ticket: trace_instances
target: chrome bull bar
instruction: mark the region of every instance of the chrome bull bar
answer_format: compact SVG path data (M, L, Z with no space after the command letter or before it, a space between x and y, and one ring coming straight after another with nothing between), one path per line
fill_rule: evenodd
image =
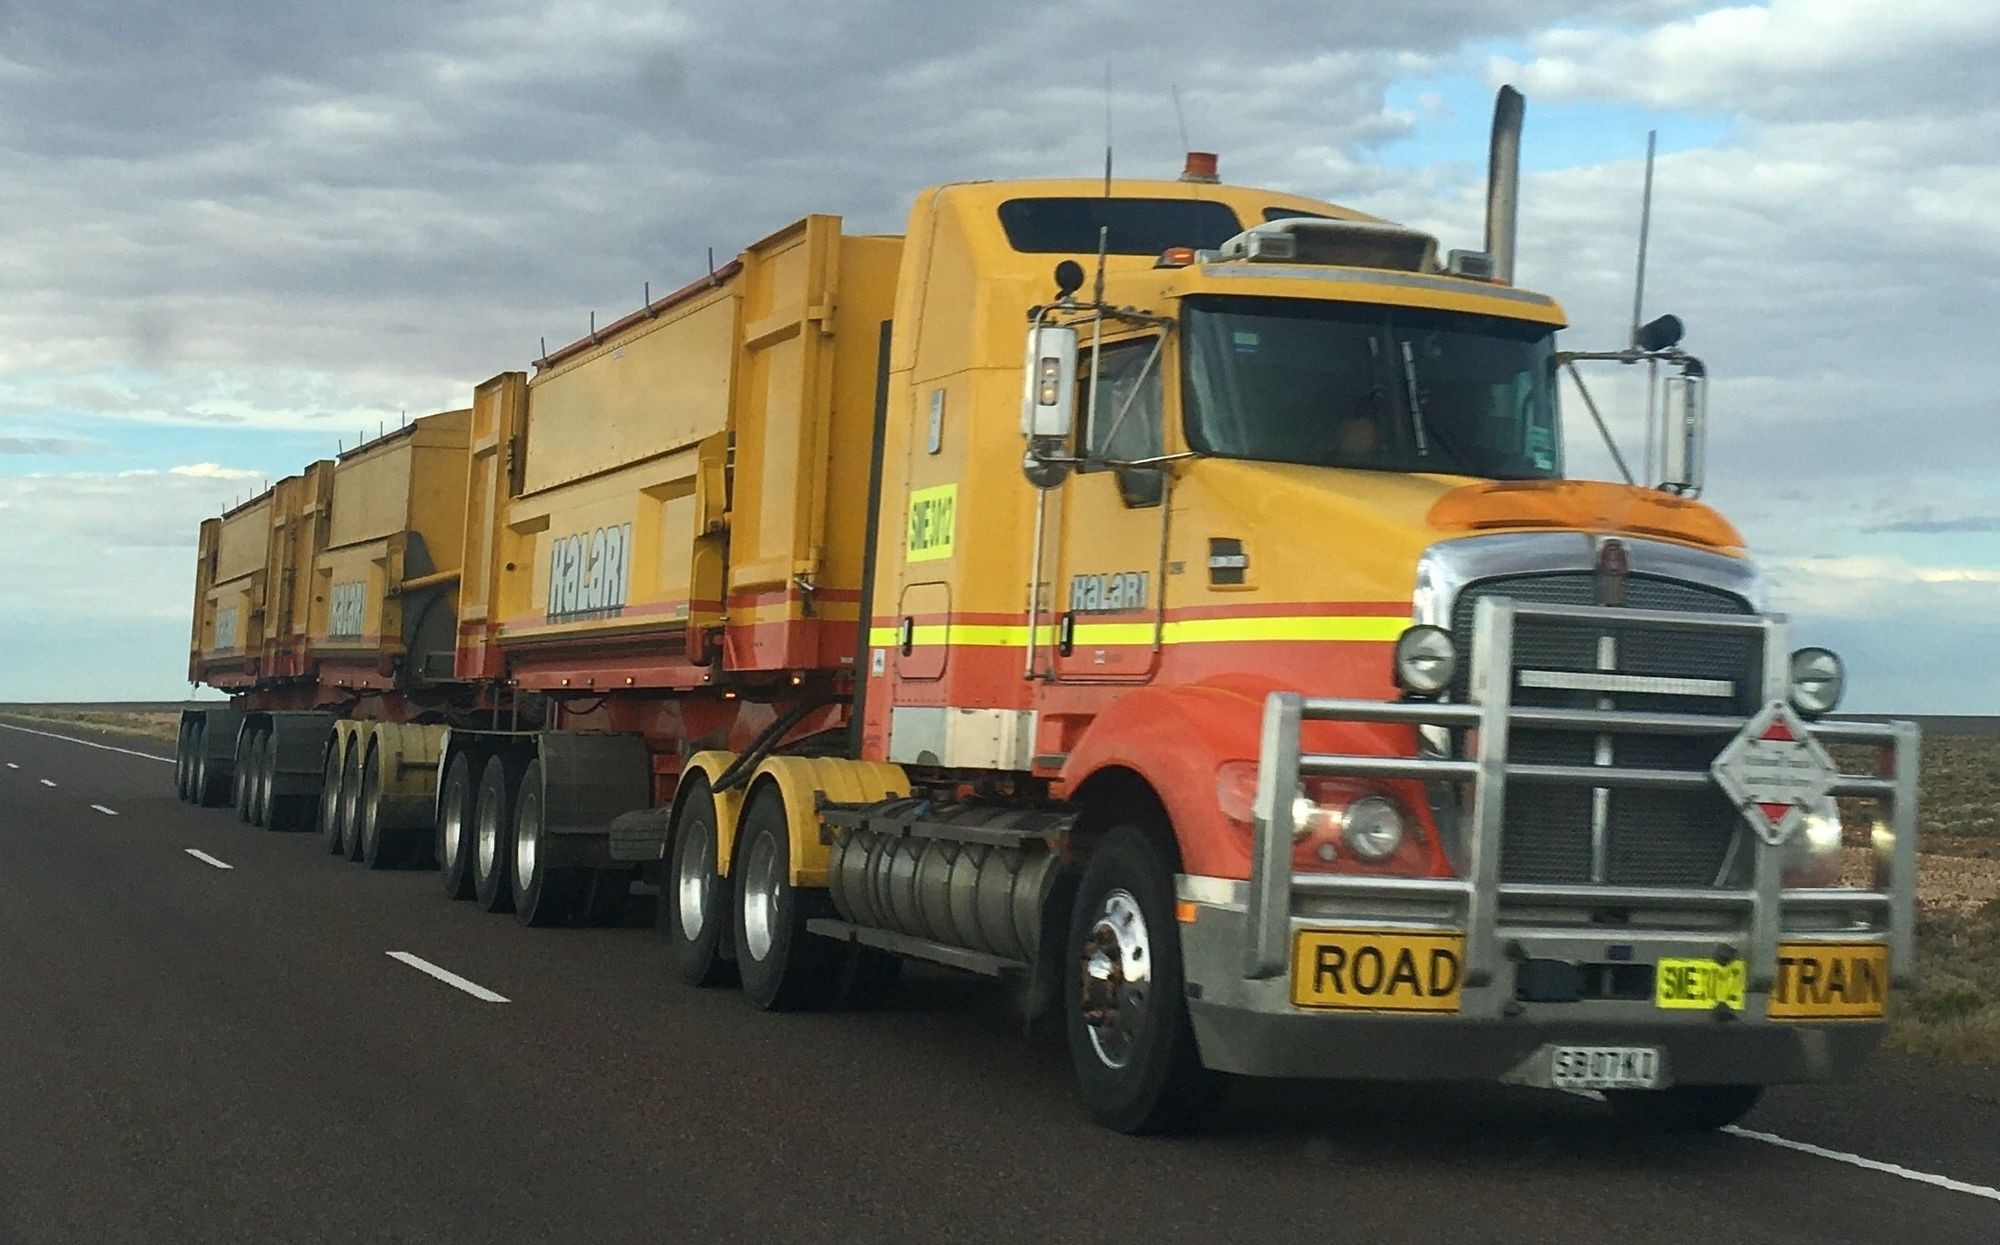
M1748 988L1755 993L1772 989L1786 910L1841 908L1874 913L1874 933L1889 946L1891 981L1900 986L1913 981L1919 733L1914 723L1813 722L1808 727L1818 740L1885 745L1894 751L1889 777L1839 774L1829 794L1885 799L1893 838L1888 889L1783 888L1784 850L1743 831L1744 845L1755 853L1750 888L1502 883L1500 868L1506 790L1513 781L1617 789L1692 789L1714 785L1708 772L1587 765L1532 764L1508 760L1509 729L1566 729L1637 734L1735 736L1751 719L1739 716L1515 707L1514 624L1520 618L1698 632L1755 632L1763 638L1763 701L1786 698L1789 691L1789 652L1783 618L1544 605L1491 597L1476 605L1469 704L1309 698L1295 693L1273 693L1266 700L1260 749L1254 839L1246 911L1245 978L1271 979L1289 970L1295 893L1352 899L1425 899L1449 903L1465 927L1465 986L1473 989L1495 985L1503 969L1501 908L1508 903L1561 907L1614 905L1748 913ZM1293 796L1303 776L1465 782L1473 788L1459 877L1446 879L1292 873ZM1357 756L1302 753L1301 724L1319 719L1472 729L1477 737L1470 758Z

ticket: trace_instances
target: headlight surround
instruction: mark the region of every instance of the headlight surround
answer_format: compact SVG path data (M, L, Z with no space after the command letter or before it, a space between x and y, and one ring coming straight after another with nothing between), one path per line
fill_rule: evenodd
M1403 845L1407 830L1402 813L1393 800L1381 796L1365 796L1350 803L1341 815L1341 839L1359 859L1372 863L1378 863L1392 857Z
M1795 650L1790 659L1790 701L1799 712L1809 715L1821 715L1831 712L1839 703L1844 690L1844 664L1837 654L1825 648L1809 647Z
M1449 632L1439 626L1420 624L1403 630L1396 643L1394 653L1394 676L1397 687L1414 695L1437 696L1449 688L1456 673L1457 657L1455 644Z

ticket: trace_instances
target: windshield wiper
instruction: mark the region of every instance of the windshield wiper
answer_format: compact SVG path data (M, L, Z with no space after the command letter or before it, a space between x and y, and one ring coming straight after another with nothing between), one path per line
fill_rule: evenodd
M1409 341L1398 342L1402 363L1402 373L1412 424L1416 451L1420 457L1429 454L1423 409L1418 393L1413 351Z

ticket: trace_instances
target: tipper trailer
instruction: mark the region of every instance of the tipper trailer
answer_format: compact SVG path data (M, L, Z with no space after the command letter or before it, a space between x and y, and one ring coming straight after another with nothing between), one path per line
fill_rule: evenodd
M1435 238L1325 202L1221 184L1198 152L1181 180L957 183L921 193L902 237L854 237L814 215L587 339L477 387L462 461L464 513L449 728L437 745L435 851L449 893L533 923L607 917L649 875L674 967L690 983L736 982L764 1010L865 997L910 957L1017 981L1029 1013L1061 1016L1088 1113L1129 1132L1193 1121L1219 1074L1508 1081L1606 1092L1618 1113L1647 1126L1710 1127L1741 1116L1764 1084L1849 1074L1881 1035L1889 991L1913 973L1916 732L1830 721L1845 676L1834 654L1792 647L1733 526L1699 500L1707 375L1666 316L1614 352L1558 352L1559 306L1511 281L1519 96L1502 93L1485 250L1440 253ZM1615 484L1565 479L1557 380L1592 358L1662 367L1659 479ZM1877 801L1875 876L1842 886L1837 796ZM335 820L368 786L335 747L322 773ZM1877 772L1840 774L1822 740L1878 744Z

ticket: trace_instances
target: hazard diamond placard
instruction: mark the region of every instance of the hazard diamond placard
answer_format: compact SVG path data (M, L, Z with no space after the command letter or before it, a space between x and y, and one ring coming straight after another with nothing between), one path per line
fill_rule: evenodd
M1773 700L1718 755L1710 768L1714 779L1764 841L1776 847L1793 835L1802 820L1824 800L1839 774L1832 761L1788 703Z

